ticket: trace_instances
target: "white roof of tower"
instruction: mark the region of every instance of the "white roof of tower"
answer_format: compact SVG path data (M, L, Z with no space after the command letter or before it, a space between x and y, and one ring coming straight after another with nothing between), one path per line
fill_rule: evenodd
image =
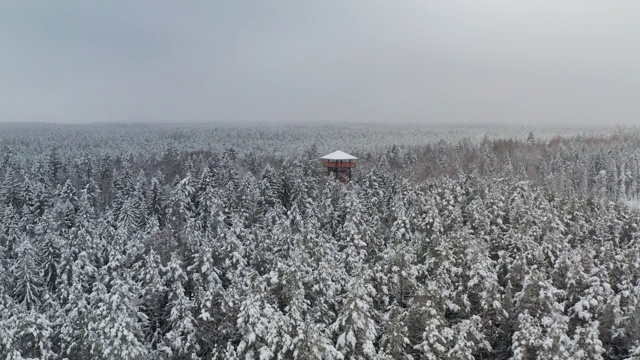
M321 158L321 159L330 160L354 160L358 159L358 158L339 150L334 152L333 152L322 157Z

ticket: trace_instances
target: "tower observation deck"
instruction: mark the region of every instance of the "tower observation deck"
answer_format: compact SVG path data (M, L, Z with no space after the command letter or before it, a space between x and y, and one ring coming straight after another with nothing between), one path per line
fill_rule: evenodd
M356 167L355 159L356 161L358 158L339 150L321 157L323 167L327 167L327 173L328 175L332 173L340 180L346 183L350 181L352 176L352 169Z

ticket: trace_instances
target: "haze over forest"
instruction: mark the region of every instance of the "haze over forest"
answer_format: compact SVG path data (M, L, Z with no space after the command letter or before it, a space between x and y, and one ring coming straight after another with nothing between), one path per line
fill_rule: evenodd
M0 43L4 49L0 64L0 122L96 122L331 122L448 124L565 125L636 125L640 122L636 96L640 75L636 68L640 60L638 12L640 4L634 1L446 1L329 1L315 2L288 1L248 3L237 2L181 3L158 1L91 3L80 1L49 2L45 1L9 2L0 5Z

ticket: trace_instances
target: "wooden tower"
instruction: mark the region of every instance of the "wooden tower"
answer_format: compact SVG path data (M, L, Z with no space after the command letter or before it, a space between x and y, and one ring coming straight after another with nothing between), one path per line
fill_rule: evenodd
M352 169L356 167L355 159L356 161L358 158L344 152L338 150L320 158L323 160L323 166L327 168L327 173L328 175L332 173L340 180L346 183L350 181L352 176Z

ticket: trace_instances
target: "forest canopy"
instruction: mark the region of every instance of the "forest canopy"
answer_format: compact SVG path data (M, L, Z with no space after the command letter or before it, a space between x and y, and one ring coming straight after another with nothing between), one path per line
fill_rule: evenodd
M637 209L640 196L640 132L632 128L603 131L435 127L295 126L258 127L151 125L0 125L0 357L10 359L506 359L624 359L640 355L640 216ZM352 181L346 184L327 175L318 158L336 149L359 157Z

